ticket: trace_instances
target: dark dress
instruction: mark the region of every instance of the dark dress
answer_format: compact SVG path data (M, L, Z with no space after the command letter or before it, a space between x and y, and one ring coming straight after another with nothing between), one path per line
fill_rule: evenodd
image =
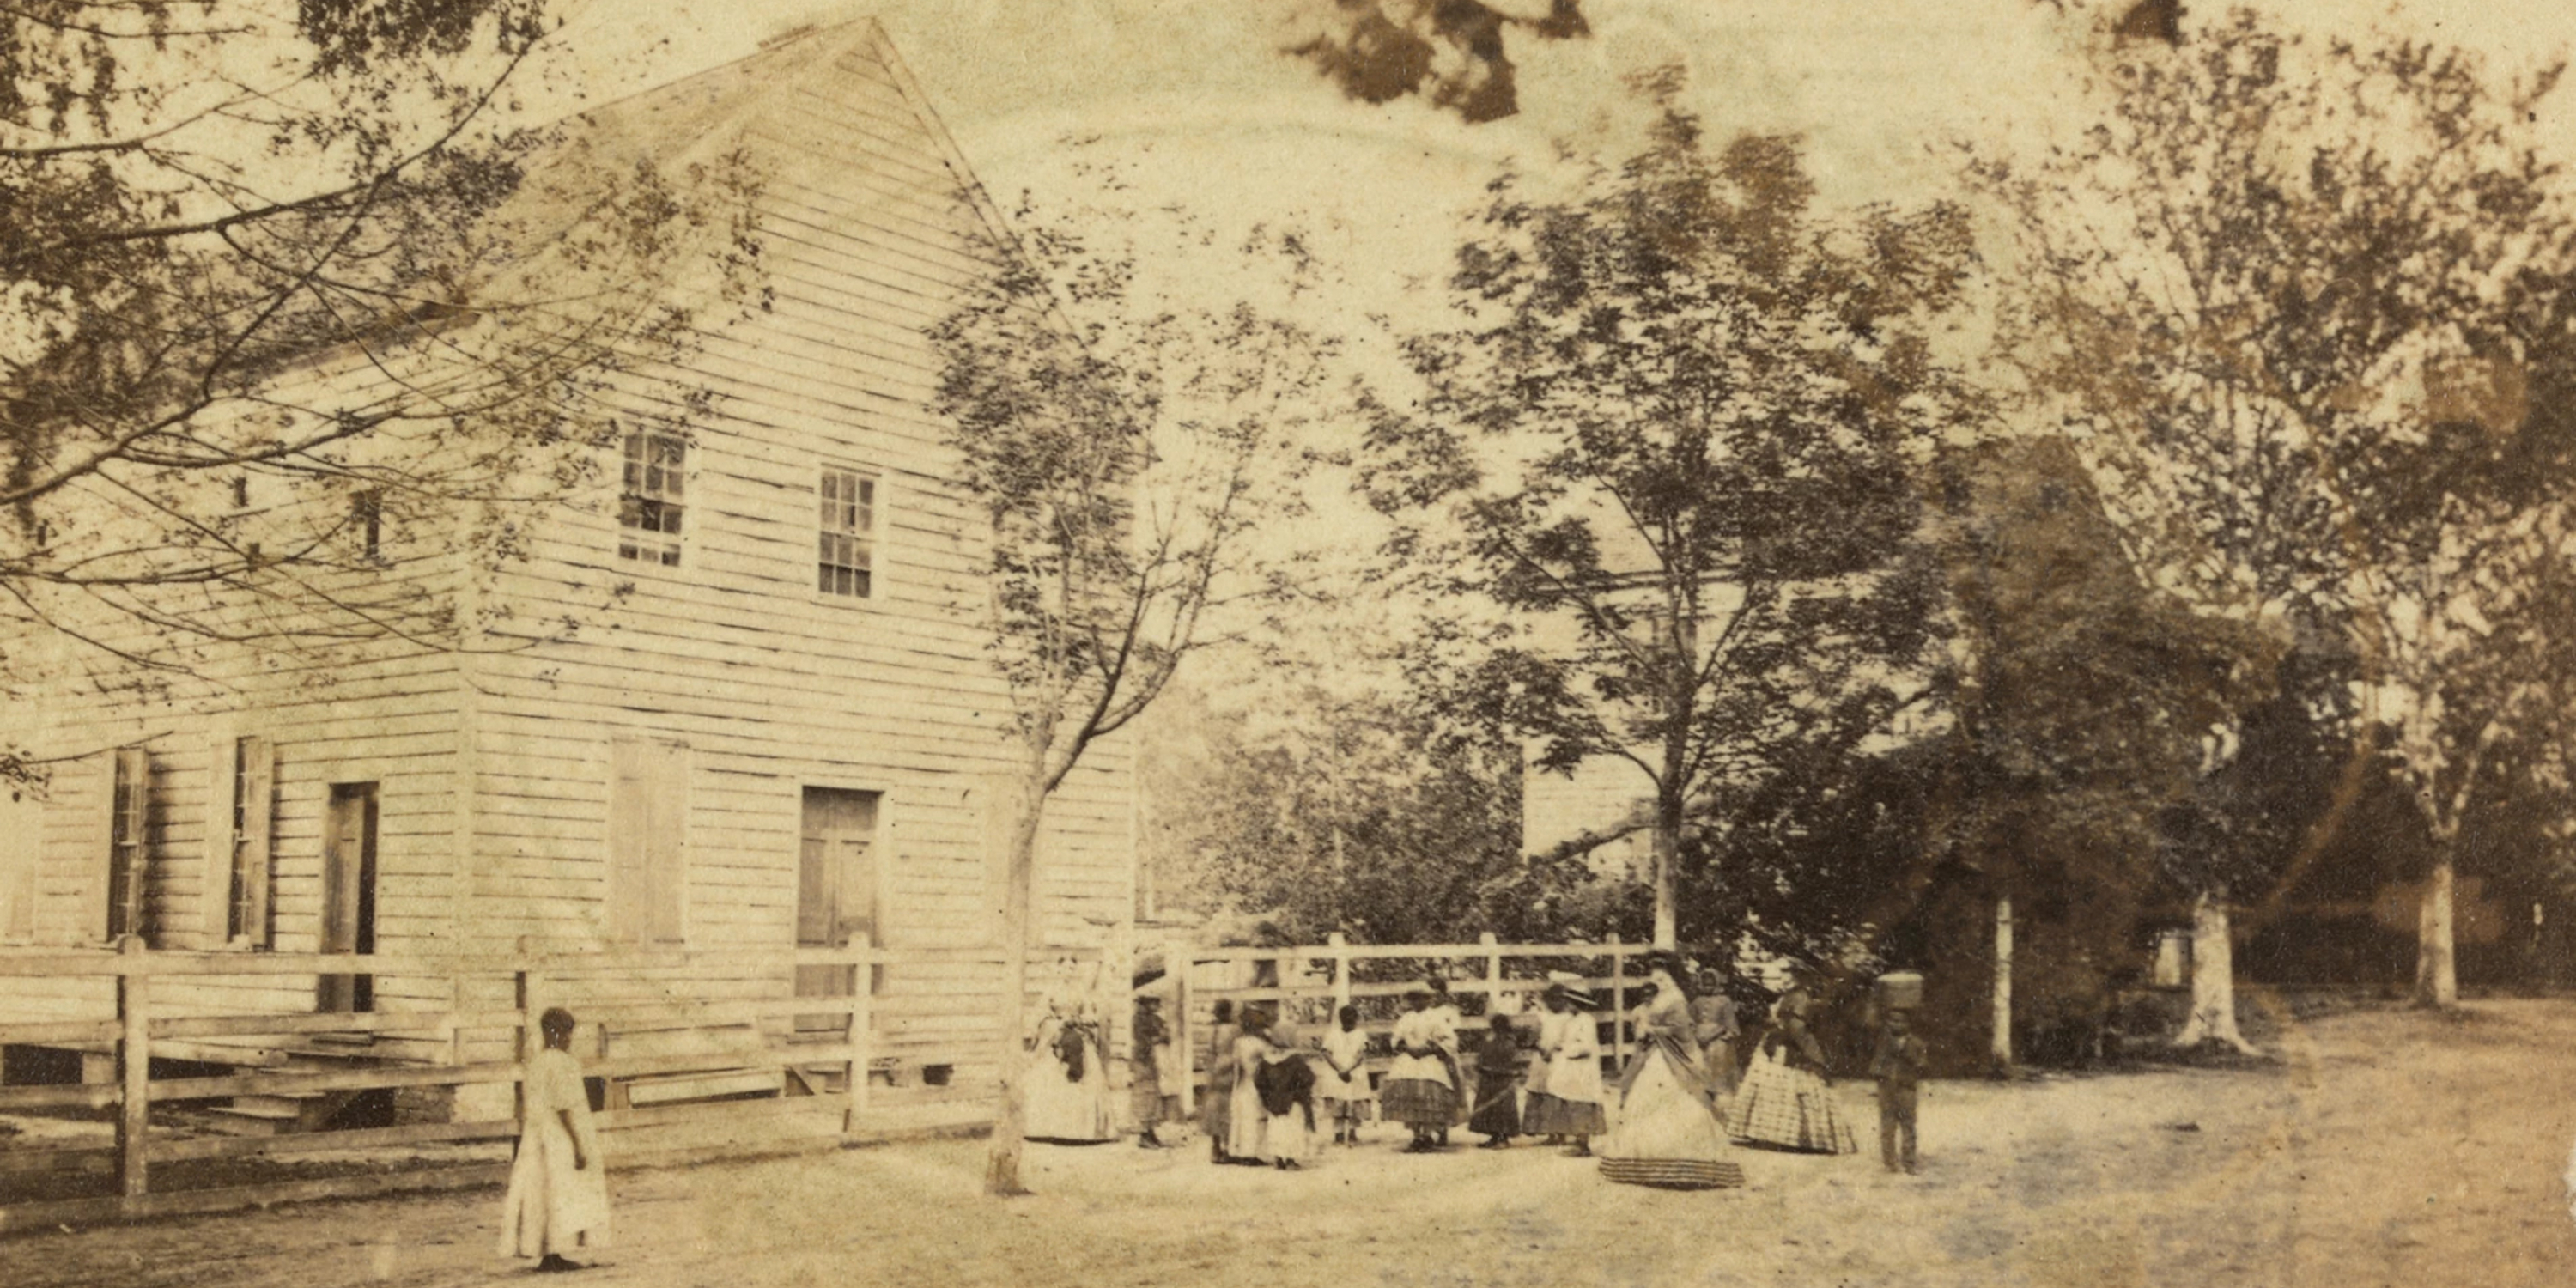
M1467 1125L1469 1130L1497 1138L1504 1138L1521 1133L1516 1091L1521 1063L1521 1052L1510 1036L1489 1034L1476 1059L1477 1081L1476 1101Z

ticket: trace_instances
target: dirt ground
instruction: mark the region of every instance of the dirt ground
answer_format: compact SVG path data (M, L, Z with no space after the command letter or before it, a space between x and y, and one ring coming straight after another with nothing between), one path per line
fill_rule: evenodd
M2397 1010L2345 1013L2291 1028L2273 1066L1927 1085L1923 1097L1924 1174L1889 1177L1873 1156L1824 1158L1740 1150L1748 1190L1677 1194L1606 1184L1589 1165L1541 1148L1398 1155L1392 1127L1297 1174L1209 1166L1201 1152L1030 1146L1032 1197L999 1203L977 1194L980 1141L900 1145L800 1159L615 1175L616 1244L574 1282L589 1285L1190 1285L1326 1286L1781 1285L2530 1285L2568 1283L2576 1239L2560 1177L2576 1122L2569 1057L2576 1052L2576 1001L2474 1003L2456 1020ZM492 1247L498 1196L487 1192L320 1205L116 1229L43 1232L0 1241L0 1285L470 1285L523 1279ZM1838 1089L1868 1135L1875 1121L1864 1086Z

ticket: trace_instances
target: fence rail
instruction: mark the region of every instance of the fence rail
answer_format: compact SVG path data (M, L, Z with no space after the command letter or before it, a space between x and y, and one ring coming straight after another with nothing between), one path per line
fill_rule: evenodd
M133 1218L279 1202L488 1183L505 1173L489 1161L426 1169L207 1189L156 1190L153 1166L352 1150L464 1145L514 1139L521 1129L525 1062L537 1049L542 1009L576 983L615 980L655 987L654 973L718 967L730 979L762 972L793 980L799 967L848 971L842 995L723 999L654 997L581 1003L585 1076L618 1081L669 1075L777 1074L775 1097L627 1106L614 1096L597 1118L603 1133L650 1133L708 1128L729 1144L690 1151L707 1157L762 1146L764 1125L781 1141L840 1143L851 1139L868 1107L877 1011L871 966L991 965L997 986L1008 957L1000 948L890 949L860 938L847 947L743 952L523 952L515 954L156 952L129 938L116 950L0 950L0 979L96 980L113 988L114 1018L0 1020L0 1044L68 1048L112 1058L114 1079L96 1084L0 1087L0 1109L115 1109L113 1144L13 1145L0 1152L0 1176L107 1170L115 1183L113 1195L0 1206L0 1233L58 1222ZM153 1122L153 1109L252 1097L299 1098L331 1093L507 1085L512 1116L250 1136L179 1137ZM449 980L455 1003L443 1009L216 1015L171 1013L174 990L221 977L321 980L336 975ZM263 1065L259 1039L302 1041L337 1035L425 1038L444 1044L446 1058L369 1064L365 1045L334 1067ZM615 1053L609 1037L669 1033L676 1027L728 1032L729 1042L698 1051ZM510 989L508 1008L465 1005L466 981ZM170 1077L172 1061L223 1066L231 1072ZM512 1059L465 1059L469 1033L483 1049L507 1048ZM1045 957L1098 960L1101 949L1046 948ZM244 1042L237 1050L188 1039Z

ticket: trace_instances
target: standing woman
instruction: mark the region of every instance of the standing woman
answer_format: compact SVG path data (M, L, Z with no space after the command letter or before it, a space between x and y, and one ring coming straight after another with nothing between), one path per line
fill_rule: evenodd
M1270 1116L1260 1097L1258 1073L1278 1052L1269 1034L1270 1020L1265 1010L1248 1007L1240 1012L1240 1026L1233 1043L1230 1061L1233 1071L1228 1110L1228 1134L1225 1144L1226 1162L1259 1167L1272 1159L1268 1144Z
M1131 1100L1138 1131L1137 1142L1141 1148L1156 1149L1164 1147L1155 1128L1169 1116L1164 1090L1171 1052L1171 1036L1161 1017L1158 997L1146 995L1136 997L1132 1029Z
M1440 1045L1441 1027L1429 1013L1431 994L1425 989L1416 989L1407 994L1408 1012L1400 1018L1393 1033L1394 1059L1379 1095L1383 1115L1404 1122L1413 1134L1405 1153L1427 1153L1436 1150L1435 1138L1451 1124L1457 1096L1452 1064Z
M1802 985L1794 985L1777 1003L1773 1027L1764 1036L1747 1068L1733 1108L1729 1131L1736 1140L1778 1149L1817 1153L1857 1153L1856 1133L1832 1100L1823 1051L1806 1024L1811 995Z
M1590 1157L1589 1138L1607 1131L1595 1017L1585 1007L1586 1000L1561 984L1551 984L1548 1004L1556 1022L1553 1047L1547 1051L1546 1098L1539 1115L1544 1121L1524 1122L1523 1133L1573 1139L1569 1157Z
M525 1064L524 1121L505 1197L500 1247L501 1255L540 1258L536 1270L553 1272L581 1269L562 1254L594 1251L606 1244L609 1206L590 1104L579 1065L569 1050L576 1020L560 1007L547 1009L539 1019L543 1047Z
M1080 973L1080 965L1069 958L1059 964L1059 982L1048 1001L1048 1014L1041 1020L1030 1055L1024 1136L1028 1139L1071 1144L1096 1144L1112 1139L1103 1026Z
M1207 1075L1202 1112L1202 1128L1210 1138L1212 1162L1220 1163L1231 1162L1228 1149L1235 1070L1233 1059L1234 1044L1240 1033L1235 1023L1234 1005L1230 1000L1220 999L1214 1003L1206 1067Z
M1722 978L1714 968L1702 970L1698 978L1700 995L1693 999L1694 1038L1700 1050L1713 1102L1733 1096L1740 1076L1734 1049L1741 1032L1736 1003L1724 990Z
M1617 1123L1601 1146L1601 1171L1611 1181L1667 1188L1700 1189L1742 1186L1744 1180L1708 1098L1706 1074L1701 1066L1691 1002L1680 983L1681 968L1676 960L1659 954L1648 958L1653 997L1634 1014L1641 1044L1619 1078Z

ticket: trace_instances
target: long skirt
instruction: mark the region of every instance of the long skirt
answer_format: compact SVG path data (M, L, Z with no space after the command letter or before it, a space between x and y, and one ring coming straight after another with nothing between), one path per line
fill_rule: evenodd
M556 1113L532 1119L523 1131L505 1193L500 1249L504 1256L535 1257L595 1250L605 1245L608 1229L608 1203L602 1163L594 1149L583 1168L574 1168L572 1137L566 1134Z
M1151 1060L1136 1063L1130 1089L1131 1108L1135 1124L1140 1131L1150 1131L1165 1120L1166 1110L1158 1071Z
M1456 1100L1454 1089L1435 1081L1417 1078L1390 1078L1381 1089L1379 1099L1383 1116L1417 1128L1444 1128L1452 1123Z
M1626 1083L1617 1123L1598 1147L1604 1177L1617 1182L1669 1188L1702 1189L1740 1187L1745 1181L1706 1095L1704 1077L1666 1044L1656 1043L1641 1051Z
M1200 1107L1202 1131L1208 1136L1218 1157L1224 1156L1230 1131L1233 1073L1212 1074L1203 1093L1203 1102Z
M1270 1157L1268 1135L1271 1118L1260 1102L1253 1078L1247 1073L1238 1077L1229 1097L1228 1131L1225 1141L1226 1154L1236 1159L1266 1159Z
M1085 1043L1082 1077L1069 1080L1066 1066L1051 1048L1041 1048L1033 1057L1027 1073L1024 1130L1025 1138L1072 1143L1099 1143L1113 1138L1109 1098L1103 1062L1096 1046Z
M1476 1102L1467 1124L1468 1130L1499 1138L1505 1138L1521 1133L1519 1109L1516 1095L1517 1075L1480 1075Z
M1741 1071L1736 1061L1733 1041L1722 1038L1709 1041L1704 1050L1703 1059L1710 1088L1714 1097L1724 1098L1734 1095L1741 1080Z
M1309 1108L1304 1105L1296 1105L1286 1114L1265 1114L1261 1157L1266 1161L1303 1161L1313 1154L1313 1135L1309 1122Z
M1609 1129L1605 1112L1600 1102L1588 1100L1571 1100L1549 1093L1532 1093L1522 1115L1522 1134L1591 1136L1605 1133Z
M1858 1145L1852 1125L1838 1110L1820 1074L1758 1057L1749 1067L1736 1095L1729 1132L1738 1141L1786 1150L1819 1153L1857 1153Z

